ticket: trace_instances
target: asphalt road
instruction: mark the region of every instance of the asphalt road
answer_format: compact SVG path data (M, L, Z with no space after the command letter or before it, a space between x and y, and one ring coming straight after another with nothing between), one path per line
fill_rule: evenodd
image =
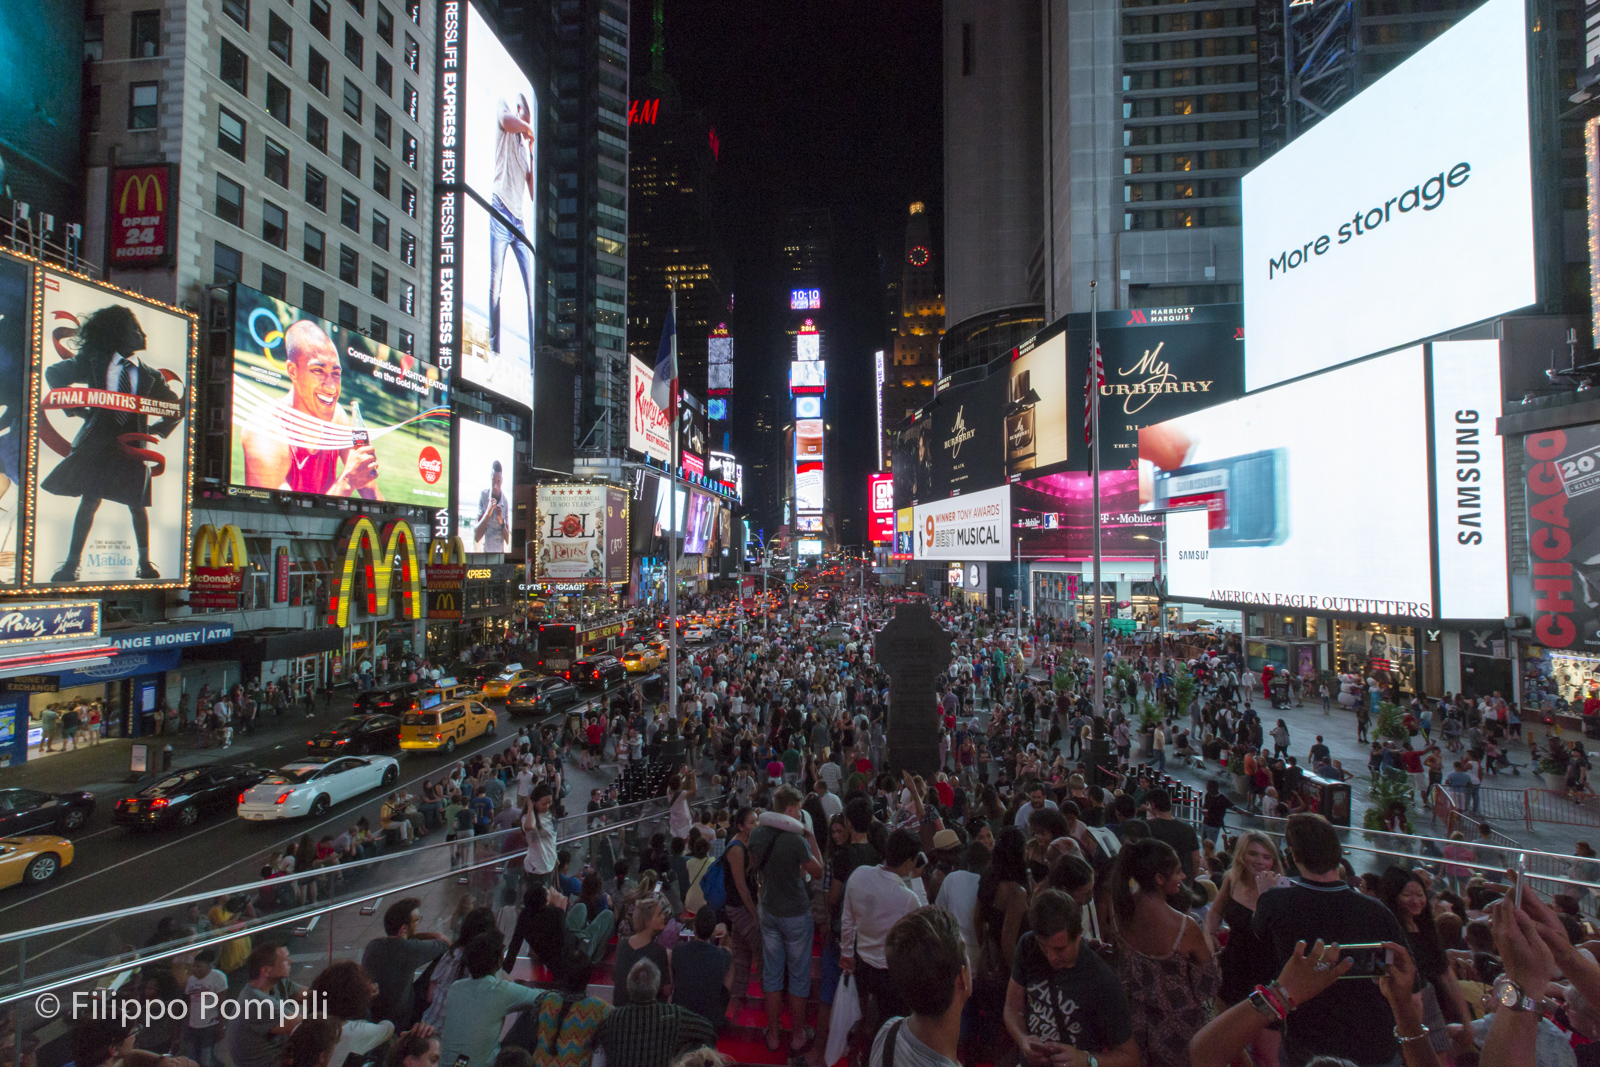
M273 823L245 822L228 809L205 817L188 830L137 831L115 825L110 817L117 799L135 789L131 784L122 790L99 794L96 810L86 827L73 837L75 861L43 887L16 886L0 893L0 931L12 932L130 907L253 880L266 854L306 835L336 834L364 815L376 829L385 790L379 789L336 806L326 818ZM98 924L29 943L27 970L32 974L126 949L126 924L113 930ZM400 777L395 787L417 792L424 778L437 778L453 763L476 753L504 749L517 726L563 718L570 709L537 719L508 716L499 700L500 726L494 737L481 737L459 747L453 755L413 753L400 754ZM320 715L293 736L253 748L240 744L216 754L218 762L240 762L275 768L305 753L305 740L330 724L330 716ZM570 766L571 798L586 798L589 788L607 783ZM0 985L15 978L16 946L0 946Z

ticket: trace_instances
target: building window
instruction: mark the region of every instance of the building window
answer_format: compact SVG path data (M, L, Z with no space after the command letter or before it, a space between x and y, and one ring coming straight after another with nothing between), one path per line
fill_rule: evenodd
M388 298L389 276L387 269L374 263L370 270L370 289L373 297L386 302Z
M244 193L242 185L219 173L216 178L215 189L215 212L218 217L236 226L242 226Z
M331 39L331 15L329 5L323 0L310 0L309 22L323 37Z
M275 119L286 126L290 125L290 111L291 101L289 88L269 73L266 79L266 110Z
M263 264L261 268L260 289L265 294L281 300L286 298L287 277L285 272L276 268Z
M404 53L406 65L413 73L420 73L420 49L417 41L408 34L405 38Z
M343 94L343 109L346 114L359 123L362 119L363 109L363 99L361 90L350 79L345 79Z
M134 83L130 85L128 124L129 130L149 130L157 128L158 110L158 82Z
M327 117L308 104L306 110L306 139L312 146L325 153L327 152L328 125Z
M352 23L346 22L344 36L344 52L347 59L360 69L364 67L364 38L354 27Z
M303 259L312 266L323 269L325 261L325 238L323 232L308 225L303 228Z
M286 188L288 187L289 157L287 149L270 138L266 138L264 146L265 156L264 175L270 180Z
M406 314L415 316L415 298L416 286L410 282L402 282L400 289L400 307Z
M384 147L390 147L392 138L392 121L390 116L381 108L374 107L374 136Z
M379 37L386 43L392 45L394 40L394 18L392 14L381 2L377 5L376 16L376 30Z
M372 221L371 238L374 244L387 253L389 248L390 228L389 220L384 214L374 211L372 215Z
M218 127L218 147L229 154L242 161L246 156L245 140L246 128L243 120L225 108L219 108Z
M369 325L368 336L373 340L381 344L387 344L388 338L388 324L386 320L377 316L371 316Z
M308 314L320 318L324 316L325 304L325 296L323 290L308 283L304 283L302 288L301 309Z
M375 160L373 165L372 178L372 188L386 199L390 196L391 180L391 174L390 167L385 163Z
M292 64L292 43L293 33L291 25L275 12L269 12L269 51L287 64Z
M330 68L329 61L314 49L308 49L308 81L325 96L329 94L329 74Z
M283 208L269 201L263 200L262 237L269 243L281 249L287 248L287 215Z
M224 14L246 29L249 29L249 0L222 0L221 5Z
M415 342L414 339L414 334L410 331L402 329L398 331L397 345L400 350L408 355L414 355Z
M342 191L341 196L341 224L354 232L360 233L360 200L348 191Z
M408 132L403 132L402 139L402 157L405 164L413 170L418 168L418 143L416 137Z
M305 170L305 201L311 206L321 211L326 212L327 180L324 174L308 164Z
M399 243L401 259L406 265L414 268L416 264L416 253L417 243L415 235L406 231L402 231Z
M157 10L135 11L131 17L130 57L137 59L158 57L160 53L160 20L161 12Z
M224 83L239 93L248 95L248 56L230 41L225 38L221 41L220 56L220 77Z
M242 274L242 253L238 250L217 241L214 246L214 284L223 284L240 281Z
M408 18L416 25L420 26L421 6L421 0L405 0L405 6Z
M347 3L360 15L364 17L365 13L365 0L347 0Z
M353 304L340 300L338 307L338 322L340 326L350 330L358 330L358 312Z
M392 96L393 90L393 66L380 54L375 60L375 81L379 89L387 96Z
M407 215L413 219L417 217L417 190L406 182L401 182L400 205Z
M415 87L406 82L403 89L403 104L408 117L414 121L418 121L419 101L419 95Z
M340 280L349 285L358 285L359 265L359 253L351 246L342 244L340 250L339 274Z
M358 140L348 134L343 134L341 161L343 167L351 173L358 176L361 172L362 156L362 149Z

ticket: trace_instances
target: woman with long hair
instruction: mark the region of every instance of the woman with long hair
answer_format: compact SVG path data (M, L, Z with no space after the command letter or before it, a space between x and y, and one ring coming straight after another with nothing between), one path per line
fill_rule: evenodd
M1210 1021L1221 978L1204 932L1192 917L1170 905L1169 899L1182 892L1185 876L1177 853L1165 842L1151 838L1129 842L1118 852L1109 881L1118 950L1115 966L1132 1008L1134 1035L1145 1067L1188 1067L1190 1040Z
M1262 893L1278 886L1285 876L1281 856L1270 837L1259 831L1244 831L1234 845L1231 866L1222 879L1217 898L1207 911L1204 930L1211 944L1216 945L1219 929L1226 924L1229 940L1218 955L1221 981L1219 995L1222 1002L1230 1006L1246 998L1256 985L1268 983L1278 975L1270 945L1254 933L1252 924L1256 905ZM1261 1031L1250 1047L1256 1064L1277 1064L1283 1026L1276 1023Z
M1002 1012L1013 963L1013 952L1025 929L1030 883L1024 833L1012 824L1000 828L987 870L980 876L974 910L974 931L978 939L978 957L973 966L973 991L969 1004L969 1036L976 1046L966 1051L976 1057L995 1038L1004 1036ZM963 1055L962 1062L973 1062ZM999 1060L998 1047L993 1058Z
M1415 964L1423 1023L1433 1032L1436 1052L1447 1046L1446 1023L1466 1023L1472 1018L1464 995L1455 977L1436 927L1428 888L1419 873L1392 865L1380 877L1377 896L1398 919L1406 937L1406 945Z
M462 920L459 933L449 949L433 963L430 979L430 1003L419 1020L437 1030L443 1027L447 993L451 984L466 975L463 957L465 946L478 936L496 929L495 912L487 907L476 907L466 913Z

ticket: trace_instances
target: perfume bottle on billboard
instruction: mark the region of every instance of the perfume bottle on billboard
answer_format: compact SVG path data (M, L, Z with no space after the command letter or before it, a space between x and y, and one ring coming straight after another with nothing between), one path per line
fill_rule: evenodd
M1008 464L1013 471L1032 469L1036 464L1035 405L1041 400L1031 387L1031 371L1024 369L1013 375L1010 381L1010 395L1004 425L1006 440Z

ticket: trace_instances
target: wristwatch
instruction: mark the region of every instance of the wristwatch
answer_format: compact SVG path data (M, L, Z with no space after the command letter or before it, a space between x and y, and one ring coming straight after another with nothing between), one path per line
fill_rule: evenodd
M1513 1011L1536 1012L1540 1003L1533 998L1526 995L1522 989L1509 979L1504 979L1495 987L1495 996L1497 1001L1501 1006Z

